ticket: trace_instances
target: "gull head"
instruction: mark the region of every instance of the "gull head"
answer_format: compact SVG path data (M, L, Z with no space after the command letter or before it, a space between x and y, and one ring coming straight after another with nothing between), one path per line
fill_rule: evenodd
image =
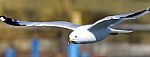
M69 36L69 43L80 44L88 44L88 43L96 41L95 37L89 30L88 32L88 27L90 26L82 26L78 28L73 31Z
M69 36L69 43L75 43L73 44L77 43L76 44L80 41L79 39L79 35L75 32L77 31L73 31Z

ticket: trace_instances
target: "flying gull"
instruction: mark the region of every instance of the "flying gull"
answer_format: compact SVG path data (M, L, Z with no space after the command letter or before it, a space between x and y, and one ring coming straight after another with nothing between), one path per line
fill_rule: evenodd
M0 16L0 20L10 25L17 26L43 26L58 27L66 28L72 30L71 34L69 36L69 43L80 44L84 44L93 43L95 42L104 40L106 37L112 34L113 35L120 33L130 33L134 31L124 30L120 30L112 28L112 26L114 26L126 20L135 19L136 19L150 12L150 8L140 11L126 14L125 14L110 16L108 16L92 24L84 25L79 25L64 21L60 21L46 22L35 22L21 21L10 18L4 16Z

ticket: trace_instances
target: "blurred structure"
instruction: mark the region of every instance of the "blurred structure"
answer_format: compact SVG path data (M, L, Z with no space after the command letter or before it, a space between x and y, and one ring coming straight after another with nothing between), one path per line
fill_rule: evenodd
M31 53L31 57L39 57L39 53L40 55L39 51L40 43L38 39L32 39L32 41L31 45L32 43L31 48L32 46Z
M20 20L35 21L70 21L71 23L72 19L76 22L77 21L82 22L83 26L85 24L90 24L106 16L110 15L114 15L131 12L142 10L146 8L150 7L150 1L148 0L0 0L0 15L3 15ZM1 22L0 25L0 57L4 57L5 53L4 51L9 47L11 47L16 50L17 55L15 56L20 57L29 57L31 54L31 37L35 37L39 38L40 44L40 56L43 57L66 57L67 55L66 47L67 47L68 34L70 33L70 30L65 29L61 29L53 27L13 27L5 24ZM104 56L108 57L115 56L115 57L119 56L119 57L123 56L127 57L138 56L149 56L150 50L150 45L149 47L150 42L149 33L149 28L150 14L148 14L137 20L130 20L123 23L124 25L124 23L128 24L120 27L118 28L122 29L127 28L135 29L135 32L134 32L130 34L120 34L115 36L111 36L109 37L103 41L91 44L81 45L80 52L84 54L80 56L87 57L89 55L85 55L84 52L91 55L88 57L99 57ZM134 25L137 24L139 25Z
M15 49L14 51L12 48L8 48L5 52L5 57L16 57Z

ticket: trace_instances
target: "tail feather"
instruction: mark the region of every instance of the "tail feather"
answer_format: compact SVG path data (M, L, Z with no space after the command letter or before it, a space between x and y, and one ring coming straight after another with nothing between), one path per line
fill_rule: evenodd
M134 31L125 30L121 30L113 29L111 28L112 33L130 33Z

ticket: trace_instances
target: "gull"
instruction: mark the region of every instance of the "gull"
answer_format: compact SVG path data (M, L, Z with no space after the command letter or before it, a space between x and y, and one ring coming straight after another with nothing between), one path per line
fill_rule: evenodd
M69 43L80 44L87 44L96 42L104 40L107 36L111 35L115 35L121 33L130 33L134 31L124 30L120 30L112 28L112 26L114 26L126 20L131 20L129 19L133 20L138 18L150 12L150 8L147 8L147 9L140 11L131 13L123 14L120 15L108 16L95 22L96 23L85 25L79 25L64 21L60 21L44 22L36 22L22 21L16 20L8 17L2 16L0 16L0 20L10 25L17 26L43 26L58 27L64 28L72 30L72 31L69 36Z

